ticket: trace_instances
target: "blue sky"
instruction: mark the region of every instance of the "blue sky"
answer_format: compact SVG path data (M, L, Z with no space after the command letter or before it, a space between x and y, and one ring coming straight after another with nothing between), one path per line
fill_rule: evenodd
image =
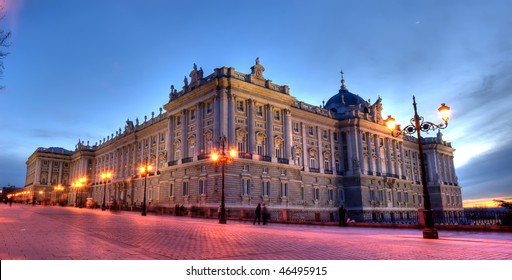
M57 146L72 150L79 139L95 143L122 127L128 117L132 120L156 113L167 102L170 84L179 89L195 62L208 76L214 68L226 66L248 74L257 56L266 69L264 76L276 83L289 85L293 97L318 106L339 91L340 69L344 71L347 88L365 99L376 100L379 96L383 99L384 117L391 113L402 125L408 123L413 114L412 95L416 96L419 113L430 121L438 121L436 111L442 101L453 108L452 119L443 136L456 148L455 161L464 199L512 197L512 174L510 170L512 151L509 107L512 102L512 40L510 36L512 1L432 1L414 0L392 1L228 1L36 0L1 0L6 16L0 23L1 27L12 32L10 54L5 60L4 74L0 82L6 88L0 92L0 186L10 185L23 186L25 182L26 160L37 147Z

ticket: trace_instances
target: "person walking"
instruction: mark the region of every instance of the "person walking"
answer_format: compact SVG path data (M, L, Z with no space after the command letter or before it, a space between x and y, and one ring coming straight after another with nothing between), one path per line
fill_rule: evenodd
M339 224L340 228L342 226L346 226L346 210L343 205L341 205L338 211L339 211Z
M266 225L270 215L267 208L265 204L263 204L262 211L263 225Z
M258 221L258 225L260 225L261 219L261 205L259 202L255 210L255 218L253 222L253 224L255 224L257 220Z

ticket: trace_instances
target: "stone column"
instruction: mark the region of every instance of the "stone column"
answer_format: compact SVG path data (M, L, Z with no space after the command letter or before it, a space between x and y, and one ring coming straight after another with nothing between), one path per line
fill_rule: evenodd
M222 136L223 130L222 132L223 127L222 122L223 122L222 117L223 113L221 110L221 97L223 94L223 90L218 90L216 95L214 96L213 107L214 120L213 139L212 138L213 143L212 148L217 149L218 149L218 145L216 144L218 141L220 136Z
M35 169L34 180L34 184L40 184L41 164L41 160L42 159L38 158L35 161Z
M188 118L188 110L184 109L181 114L181 153L180 151L181 158L180 160L185 158L188 157L188 144L187 140L188 128L188 124L187 126L188 121L187 116Z
M254 154L256 153L256 149L255 142L256 142L255 135L255 127L254 116L255 112L254 107L254 100L249 98L248 103L248 116L247 120L248 132L248 152Z
M400 173L399 175L401 176L400 180L401 178L406 176L406 167L405 154L403 146L403 142L402 141L399 143L400 153L400 157L402 161L400 169Z
M302 143L303 161L302 161L304 168L304 170L309 170L309 156L307 146L307 139L306 134L307 126L302 122L301 121L302 139Z
M271 157L273 162L277 161L276 160L274 156L274 140L273 123L274 125L273 118L273 106L269 104L267 104L267 118L266 122L267 128L267 155Z
M197 160L197 155L205 153L204 151L203 136L203 113L204 103L200 102L196 105L196 116L195 120L196 124L196 147L195 151L196 155L191 155L194 156Z
M172 161L173 157L173 152L174 132L174 117L171 115L170 117L169 115L167 129L168 129L166 146L167 154L167 162L168 162Z
M324 173L323 151L322 134L322 130L321 128L317 126L316 128L318 145L318 168L320 172L320 173Z
M284 158L288 159L289 160L289 164L293 164L294 160L293 162L291 154L292 142L292 127L291 114L291 110L289 109L285 109L283 110L284 116L283 115L284 127L284 131L283 129L284 135Z
M227 128L228 133L227 136L227 148L231 147L236 146L235 131L235 124L236 120L235 116L236 100L236 95L231 92L231 89L228 95L228 101Z

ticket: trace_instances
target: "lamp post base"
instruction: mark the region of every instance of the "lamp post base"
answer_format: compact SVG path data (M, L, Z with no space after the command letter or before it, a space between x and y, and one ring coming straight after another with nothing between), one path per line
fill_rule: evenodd
M438 231L434 228L424 228L423 231L423 238L426 239L438 239Z

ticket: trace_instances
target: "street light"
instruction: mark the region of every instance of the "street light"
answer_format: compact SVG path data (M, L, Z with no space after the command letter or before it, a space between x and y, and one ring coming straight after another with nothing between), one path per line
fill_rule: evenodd
M112 173L109 171L105 171L107 172L102 172L100 175L104 183L103 204L102 202L101 210L104 211L106 210L106 201L105 203L106 195L106 188L107 180L111 178L112 178Z
M439 111L441 119L445 122L440 124L424 121L424 118L418 115L415 97L413 97L414 118L411 119L411 124L401 129L398 125L398 130L394 119L389 115L385 122L386 126L390 129L393 137L397 137L402 134L414 135L416 132L418 143L420 164L421 166L421 176L423 188L424 207L423 214L425 221L425 226L423 230L423 238L430 239L438 239L438 233L434 226L434 222L432 212L429 192L428 188L425 163L422 144L421 131L426 132L438 129L444 129L447 127L450 116L450 107L446 106L443 102L438 110Z
M56 196L56 203L59 204L60 198L59 192L64 190L64 187L60 184L58 184L58 185L54 187L55 192Z
M72 185L72 186L76 188L76 193L75 202L75 206L77 202L78 189L80 189L80 201L79 208L82 208L82 187L84 187L85 186L87 181L87 177L84 176L75 181Z
M145 164L145 165L140 166L139 171L140 169L141 176L144 176L144 187L143 202L143 206L141 214L142 216L146 216L147 215L146 210L146 197L147 181L147 177L148 175L151 171L153 167L152 166L152 165L147 163L147 160Z
M228 162L232 162L237 155L237 150L233 148L229 149L228 154L226 154L225 142L226 144L226 137L222 136L219 140L221 147L220 153L215 151L211 153L211 160L215 162L221 162L222 183L221 200L219 220L219 224L226 224L225 200L225 191L224 193L225 185L225 167Z

